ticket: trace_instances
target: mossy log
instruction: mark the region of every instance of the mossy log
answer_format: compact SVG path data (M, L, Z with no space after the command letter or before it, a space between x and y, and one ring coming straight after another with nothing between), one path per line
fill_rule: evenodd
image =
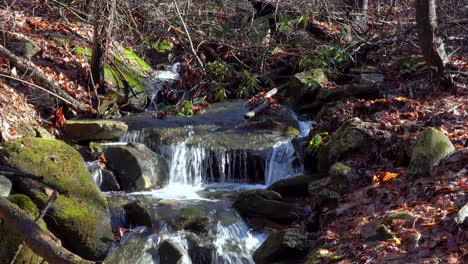
M47 234L35 223L27 216L27 214L20 209L16 207L6 199L0 196L0 216L5 222L8 225L18 233L25 243L33 252L42 257L49 263L66 264L90 264L95 262L85 260L64 248L55 241L52 237Z

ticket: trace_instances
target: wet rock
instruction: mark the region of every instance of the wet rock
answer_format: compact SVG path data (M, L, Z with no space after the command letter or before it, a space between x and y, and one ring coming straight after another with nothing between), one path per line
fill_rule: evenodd
M150 149L143 144L139 143L129 143L125 145L109 146L104 153L110 167L115 174L122 190L129 191L139 191L151 188L160 188L166 185L169 179L169 171L167 163L164 158L150 150Z
M102 260L109 244L113 239L107 202L92 180L81 155L72 147L61 141L48 139L34 138L26 138L4 144L0 154L0 163L28 173L32 173L43 177L48 181L57 185L68 192L69 196L59 195L44 218L50 231L60 239L66 248L86 259ZM13 184L16 192L27 195L38 207L43 208L48 201L51 190L36 181L24 178L17 178Z
M18 249L18 247L23 241L19 234L18 234L3 222L0 217L0 262L3 263L10 263L10 262ZM28 215L31 220L35 220L39 216L40 212L32 201L27 196L19 194L8 196L7 200L16 205L20 208ZM22 249L20 253L17 257L15 263L19 263L38 264L43 263L44 259L33 252L30 248L25 245ZM38 224L43 231L48 232L46 225L42 219ZM2 262L7 261L9 262Z
M109 170L105 169L103 169L101 173L102 177L102 181L99 187L101 191L105 192L114 191L118 191L120 190L120 186L113 172Z
M212 261L215 251L215 247L210 243L191 233L188 233L186 237L188 244L188 253L191 260L193 264L199 264L212 263Z
M427 128L419 137L417 142L414 146L408 170L408 176L411 178L426 177L430 176L430 170L432 166L455 151L455 149L449 138L439 131L434 128Z
M12 188L12 184L9 179L1 175L0 176L0 197L5 197L9 196Z
M125 123L111 120L68 120L64 126L64 132L67 139L78 141L80 142L106 140L116 140L121 136L127 131L128 127Z
M284 202L280 194L267 190L250 190L241 193L236 200L233 205L244 217L262 217L278 223L291 223L298 219L295 206Z
M124 205L122 206L125 211L127 218L128 227L133 228L137 226L146 226L151 228L153 225L151 214L147 208L143 206L141 202L140 201L136 201Z
M181 264L183 255L184 255L183 250L177 243L169 239L170 240L164 240L159 247L158 250L159 257L160 261L159 263L164 264Z
M378 228L375 229L375 233L367 238L367 240L374 241L384 241L393 238L393 234L394 235L385 225L382 224L376 227Z
M306 175L297 176L291 177L277 181L270 185L267 189L278 193L284 197L304 197L308 195L308 184L310 177Z
M455 222L460 225L462 225L466 227L468 227L468 203L460 209L455 218Z
M295 74L293 78L289 82L287 90L287 95L289 98L290 104L294 110L299 110L304 103L310 102L314 101L317 94L320 89L321 84L328 81L324 73L321 69L313 69L308 71L302 72Z
M310 249L308 235L299 229L293 228L279 231L274 231L254 253L253 258L256 264L283 263L301 263Z

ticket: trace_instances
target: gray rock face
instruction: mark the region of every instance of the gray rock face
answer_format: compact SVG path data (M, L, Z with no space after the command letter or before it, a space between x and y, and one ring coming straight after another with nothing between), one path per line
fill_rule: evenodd
M169 239L162 242L158 249L158 252L161 264L181 264L182 262L182 258L184 254L182 249L173 241Z
M444 135L441 131L439 131L434 128L427 128L420 136L413 149L411 159L408 170L408 176L411 178L426 177L430 176L430 171L432 166L455 151L455 148L448 137Z
M128 128L125 123L111 120L68 120L64 126L64 130L66 138L80 142L106 140L116 140L126 132Z
M232 206L239 211L244 217L260 217L268 219L274 222L283 223L291 223L298 219L295 206L284 202L280 194L272 191L264 190L249 190L241 193Z
M455 222L460 225L462 225L466 227L468 227L468 203L460 209L458 213L456 219L455 217Z
M101 191L105 192L112 191L118 191L120 190L120 186L113 172L109 170L105 169L103 170L102 171L102 181L99 187Z
M9 196L12 188L12 183L5 177L1 175L0 176L0 197L5 197Z
M167 163L164 158L150 150L149 148L142 144L138 143L129 143L126 145L120 146L110 146L105 150L104 154L109 163L110 167L115 174L119 182L121 189L127 191L138 191L153 188L159 188L164 186L168 183L169 177L169 171Z
M279 231L274 231L254 253L253 258L256 264L283 263L303 263L303 259L310 249L309 246L309 240L307 234L298 229L292 228Z

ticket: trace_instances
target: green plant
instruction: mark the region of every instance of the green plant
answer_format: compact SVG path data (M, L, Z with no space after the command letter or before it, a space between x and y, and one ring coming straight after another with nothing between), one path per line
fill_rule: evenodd
M344 63L351 61L351 57L347 54L345 50L339 47L331 46L319 50L314 54L309 54L302 58L299 62L299 68L303 71L315 68L321 68L329 73L334 74L339 73L340 69Z
M216 77L221 78L228 78L232 77L233 69L234 68L227 66L229 65L225 65L218 61L214 61L212 62L208 62L205 67L208 72L214 74Z
M185 100L181 102L180 102L176 108L176 116L189 116L187 117L193 116L193 104L191 101Z
M237 92L238 97L241 98L245 98L249 97L257 92L258 92L259 84L259 79L254 75L253 75L248 71L244 69L243 70L243 76L241 82L241 84Z
M307 151L311 152L312 153L317 153L321 145L329 139L329 137L330 137L328 132L323 132L314 136L309 142L307 146Z

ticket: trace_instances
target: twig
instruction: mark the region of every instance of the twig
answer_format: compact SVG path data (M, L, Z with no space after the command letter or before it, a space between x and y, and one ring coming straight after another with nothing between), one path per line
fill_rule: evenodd
M185 22L181 14L178 6L175 0L173 0L173 3L176 9L177 14L179 18L180 19L190 44L191 50L194 56L195 56L198 63L201 68L201 70L204 74L205 72L204 66L196 51L187 27Z

